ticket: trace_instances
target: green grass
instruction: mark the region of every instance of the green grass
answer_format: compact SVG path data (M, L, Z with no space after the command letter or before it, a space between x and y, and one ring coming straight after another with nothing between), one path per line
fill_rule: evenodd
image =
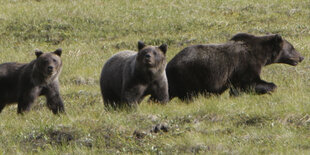
M274 1L264 0L182 0L178 1L154 0L51 0L0 0L0 63L13 61L28 62L35 58L34 50L52 51L59 47L63 48L63 58L64 67L60 79L61 91L65 104L67 115L54 116L46 107L44 98L39 98L30 112L22 116L16 114L16 105L6 107L0 115L0 154L109 154L113 153L184 154L194 153L209 154L310 154L310 66L309 62L310 38L310 2L306 0L278 0ZM246 32L258 35L269 33L278 33L293 44L306 59L296 67L278 64L268 66L263 69L262 78L278 85L278 90L271 95L257 95L245 94L239 97L231 98L227 92L220 96L206 98L201 96L189 104L174 99L166 105L160 105L143 101L136 109L119 111L106 111L102 102L99 85L99 78L102 66L111 55L122 50L136 50L137 41L141 40L152 45L168 44L168 61L184 47L194 44L211 43L223 43L237 32ZM156 124L166 124L169 128L168 132L149 132ZM136 138L135 131L144 135L144 138Z

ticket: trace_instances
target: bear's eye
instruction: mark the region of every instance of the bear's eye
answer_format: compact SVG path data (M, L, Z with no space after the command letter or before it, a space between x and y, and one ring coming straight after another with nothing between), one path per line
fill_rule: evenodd
M56 63L56 59L52 59L54 63L55 61Z

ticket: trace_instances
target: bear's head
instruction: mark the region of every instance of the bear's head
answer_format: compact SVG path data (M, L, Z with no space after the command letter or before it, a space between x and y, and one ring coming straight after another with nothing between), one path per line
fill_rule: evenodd
M279 35L274 35L276 41L275 42L280 45L280 53L279 51L278 55L274 61L276 63L281 63L288 64L294 66L295 66L299 63L303 61L304 57L301 56L301 55L294 47L291 43L284 39Z
M37 57L35 61L35 69L38 74L37 76L41 75L45 79L56 78L61 71L62 67L62 63L61 59L62 49L57 49L56 51L52 52L44 53L41 51L36 50L35 53Z
M239 33L235 35L229 40L236 41L241 41L256 51L260 51L255 53L256 54L261 54L268 59L267 60L265 65L268 65L274 63L283 63L295 66L300 62L302 62L304 58L301 55L293 46L293 45L279 35L277 34L272 34L261 36L257 36L246 33Z
M166 44L162 44L162 45L158 47L152 46L147 46L141 41L139 41L138 44L138 48L137 61L145 66L149 68L156 68L160 67L166 63L166 58L167 46Z

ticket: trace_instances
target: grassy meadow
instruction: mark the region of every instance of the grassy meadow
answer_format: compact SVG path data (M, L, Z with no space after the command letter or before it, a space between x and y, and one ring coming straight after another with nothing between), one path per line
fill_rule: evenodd
M35 58L34 50L53 51L58 48L63 48L63 70L60 77L61 91L67 114L58 116L47 109L44 96L39 98L31 111L22 116L17 114L17 105L7 106L0 114L0 154L191 154L310 154L310 148L310 0L173 0L169 1L165 0L0 0L0 63L13 61L28 62ZM99 79L101 69L108 58L117 52L124 50L136 50L138 39L150 45L168 44L167 60L169 60L183 48L192 44L223 43L238 31L261 35L268 33L278 33L293 44L298 51L305 57L304 61L296 67L282 64L276 64L264 67L262 75L263 80L274 82L279 88L271 95L259 95L247 94L237 97L229 97L228 91L220 96L214 96L207 98L200 96L190 103L186 103L175 98L166 105L148 103L146 98L135 110L106 111L100 94ZM154 132L154 128L158 123L167 127L167 131Z

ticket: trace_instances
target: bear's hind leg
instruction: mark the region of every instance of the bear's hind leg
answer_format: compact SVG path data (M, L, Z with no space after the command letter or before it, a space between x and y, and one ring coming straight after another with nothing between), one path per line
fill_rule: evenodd
M5 106L5 103L1 102L0 103L0 113L1 113Z
M106 108L112 108L114 109L120 107L120 98L112 92L110 91L104 91L106 92L102 92L103 101Z
M229 93L229 94L231 97L235 97L240 96L241 93L240 90L236 89L238 88L231 87Z
M29 111L36 98L38 97L38 93L37 92L35 88L34 90L30 91L23 91L27 93L21 94L23 95L19 98L18 105L17 113L20 114L21 114L26 111Z

